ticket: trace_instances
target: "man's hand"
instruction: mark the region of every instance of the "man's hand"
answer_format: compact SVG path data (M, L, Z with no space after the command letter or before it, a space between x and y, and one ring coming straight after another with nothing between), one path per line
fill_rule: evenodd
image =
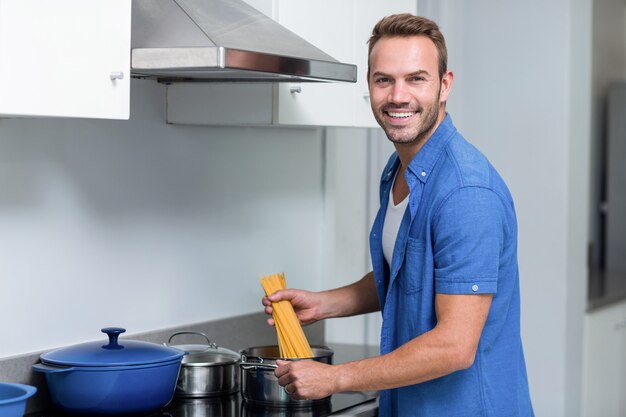
M338 390L336 386L337 379L334 366L311 360L286 361L280 360L276 360L278 367L275 371L278 382L293 399L300 400L314 400L328 397Z
M318 293L294 289L280 290L268 296L263 297L262 303L265 307L264 310L266 314L271 315L273 311L271 303L285 300L290 301L299 320L302 325L308 325L324 318L321 312L322 296ZM270 317L267 321L269 325L274 325L274 319Z

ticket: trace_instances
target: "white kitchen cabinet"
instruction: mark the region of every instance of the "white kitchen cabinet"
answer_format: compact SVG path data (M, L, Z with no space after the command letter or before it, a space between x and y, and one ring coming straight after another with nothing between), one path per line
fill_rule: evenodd
M210 93L224 88L212 83L198 84L192 88L183 84L168 85L168 123L209 124L237 124L238 119L242 124L262 124L306 126L377 127L377 123L371 114L366 77L367 69L367 42L374 24L385 15L404 12L417 13L417 0L393 0L389 1L365 0L319 0L306 9L303 3L289 0L246 0L249 4L339 61L357 65L358 83L315 83L275 83L271 90L272 98L260 99L252 96L262 90L236 86L229 89L229 94L218 96ZM242 105L249 109L249 100L264 102L271 101L271 116L260 110L251 113L241 110ZM219 114L213 111L218 105L221 110ZM260 113L264 118L264 122L259 122ZM223 117L225 112L231 116Z
M354 88L354 94L352 95L356 124L365 127L378 127L371 110L369 98L369 94L366 75L368 67L368 47L367 42L374 26L383 16L400 13L417 13L417 0L400 0L386 1L382 2L377 0L357 0L357 5L354 16L355 24L355 32L354 47L356 52L354 62L358 67L361 74Z
M277 91L275 120L278 124L374 127L379 127L371 113L366 76L367 72L367 42L374 24L385 15L404 12L417 13L417 0L393 0L389 1L369 0L319 0L309 10L303 10L301 3L288 0L276 0L273 18L292 31L340 61L358 65L356 84L340 83L308 83L280 85Z
M587 314L585 321L585 334L583 378L584 383L583 392L583 417L626 417L626 303L622 302Z
M355 26L354 18L355 5L353 0L317 0L315 6L303 10L302 3L286 0L277 0L276 15L272 17L285 27L341 62L356 64L356 52L354 48ZM355 113L351 99L355 90L355 85L351 83L283 83L276 90L275 120L277 124L300 125L356 126ZM357 78L364 77L363 70L360 66L357 70Z
M53 1L29 0L0 0L0 117L24 116L128 119L130 100L130 54L131 0L57 0Z

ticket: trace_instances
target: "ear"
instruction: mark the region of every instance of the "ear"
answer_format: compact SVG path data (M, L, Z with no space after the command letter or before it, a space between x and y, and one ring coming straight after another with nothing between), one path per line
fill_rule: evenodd
M452 71L446 71L443 76L441 81L440 92L440 97L439 99L440 103L445 103L448 99L449 96L452 89L454 75Z

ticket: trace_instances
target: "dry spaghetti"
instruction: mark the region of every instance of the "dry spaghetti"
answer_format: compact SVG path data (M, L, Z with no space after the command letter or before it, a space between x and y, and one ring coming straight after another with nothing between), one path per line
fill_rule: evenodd
M287 300L283 300L278 302L272 302L273 316L277 333L278 343L281 358L309 358L313 357L313 353L291 303ZM268 296L281 289L286 289L286 283L284 273L261 277L261 283L265 292Z

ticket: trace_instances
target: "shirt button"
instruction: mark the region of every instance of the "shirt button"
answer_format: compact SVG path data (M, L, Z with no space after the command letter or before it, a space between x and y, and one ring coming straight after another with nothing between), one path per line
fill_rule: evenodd
M478 290L478 285L474 284L471 288L473 292L479 291Z
M422 177L425 177L427 175L425 171L422 171L421 174Z

